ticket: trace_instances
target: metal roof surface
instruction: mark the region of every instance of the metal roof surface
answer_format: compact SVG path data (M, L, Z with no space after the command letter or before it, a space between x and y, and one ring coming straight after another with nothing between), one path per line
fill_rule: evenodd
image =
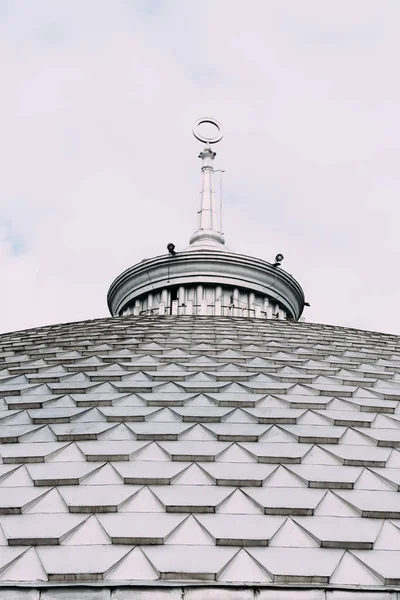
M351 586L374 589L400 586L400 337L315 324L219 317L137 317L129 316L46 327L0 335L0 584L81 583L138 585L166 580L172 582L202 582L212 585L302 585L339 588Z

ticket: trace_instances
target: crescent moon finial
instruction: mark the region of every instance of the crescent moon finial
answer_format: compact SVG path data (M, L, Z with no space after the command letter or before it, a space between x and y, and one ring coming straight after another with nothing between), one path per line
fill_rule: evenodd
M221 124L216 119L210 118L202 118L197 120L193 126L192 132L195 138L200 141L207 144L214 144L220 141L223 137L223 128ZM202 124L206 123L210 124L216 127L217 131L216 135L213 137L202 135L199 129Z

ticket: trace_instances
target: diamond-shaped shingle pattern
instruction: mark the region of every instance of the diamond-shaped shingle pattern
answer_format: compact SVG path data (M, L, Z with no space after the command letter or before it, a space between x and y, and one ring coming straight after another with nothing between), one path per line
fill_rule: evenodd
M137 317L129 316L47 327L0 335L0 582L140 582L166 580L231 583L384 586L400 586L400 337L315 324L219 317Z

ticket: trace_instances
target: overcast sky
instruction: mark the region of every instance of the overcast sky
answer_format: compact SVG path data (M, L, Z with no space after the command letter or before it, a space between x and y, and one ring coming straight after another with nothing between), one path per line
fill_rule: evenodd
M122 270L146 257L163 254L169 240L182 249L195 229L200 180L199 144L190 133L193 122L201 116L213 116L223 123L226 135L217 148L215 167L224 169L224 227L227 244L232 250L270 260L280 251L286 256L282 266L300 282L312 307L304 309L306 320L400 334L400 124L399 37L400 1L389 0L0 0L0 332L62 322L109 316L105 298L110 283Z

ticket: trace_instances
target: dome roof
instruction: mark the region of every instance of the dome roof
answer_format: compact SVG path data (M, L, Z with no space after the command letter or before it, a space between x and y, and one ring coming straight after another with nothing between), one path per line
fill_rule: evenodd
M279 253L273 263L228 251L216 207L212 145L222 138L221 124L206 117L195 124L195 138L208 143L202 152L202 185L197 227L186 250L178 253L170 242L167 254L143 261L120 274L109 288L108 303L113 318L44 327L0 335L0 600L154 600L167 593L169 600L276 600L276 587L286 597L291 587L320 588L306 591L315 600L325 600L324 588L378 591L380 600L391 600L391 589L400 584L400 337L298 322L306 303L300 283L280 268L283 256ZM201 123L214 124L219 132L212 138L204 138L197 128Z
M386 590L400 585L400 451L400 337L316 324L245 318L169 316L127 316L46 327L0 335L0 586L0 597L11 598L6 588L20 584L42 590L41 598L50 598L43 588L68 584L68 598L104 598L104 588L114 590L112 598L137 598L123 586L144 586L143 594L154 595L154 586L168 586L172 595L197 595L193 585L225 588L224 598L234 596L236 586L252 586L256 589L294 586ZM92 591L79 590L73 596L73 585L97 585Z

